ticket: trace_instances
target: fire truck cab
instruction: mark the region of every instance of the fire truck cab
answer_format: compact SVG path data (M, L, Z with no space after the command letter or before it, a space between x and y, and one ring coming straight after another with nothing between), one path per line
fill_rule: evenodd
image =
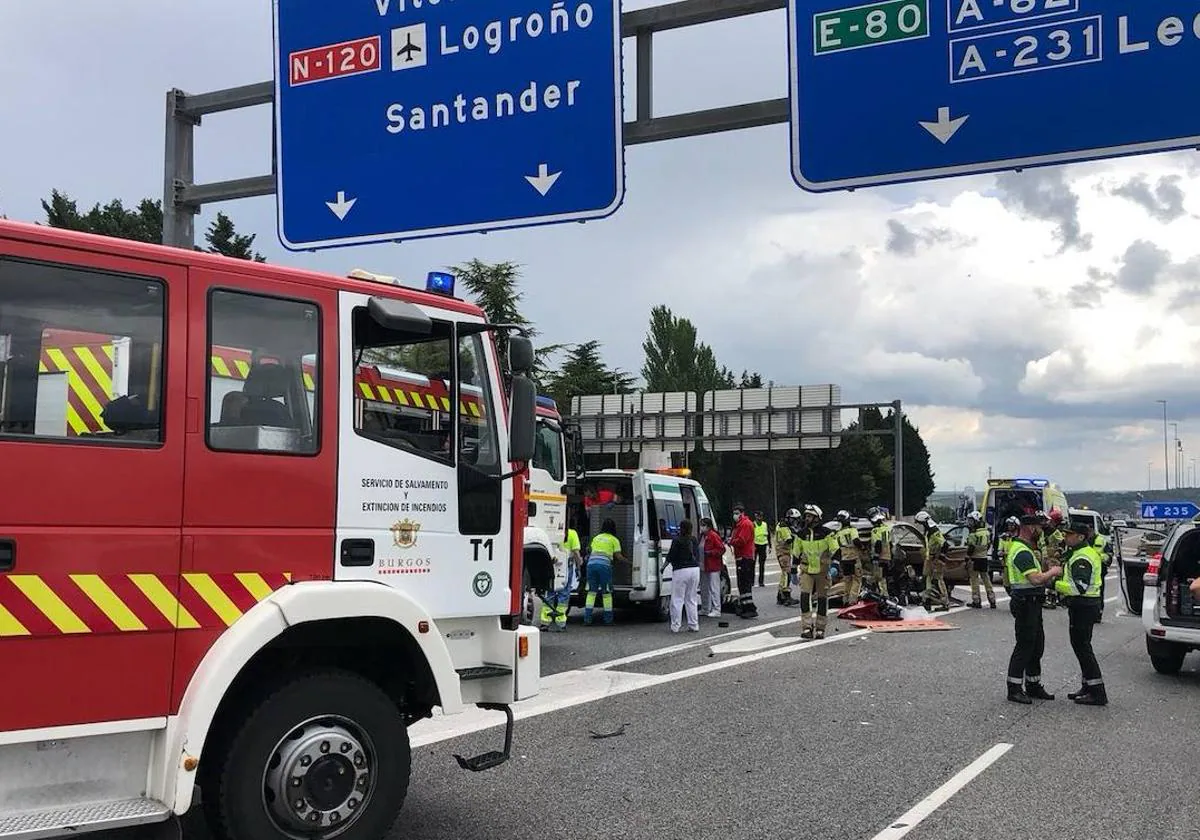
M508 758L513 702L538 694L539 632L520 624L526 503L524 477L535 443L532 345L515 327L488 324L478 307L443 294L0 220L0 674L0 838L45 838L172 821L199 801L212 835L223 840L381 838L396 819L407 793L411 761L407 728L439 708L450 715L475 705L507 713L506 748L459 762L465 769L486 770ZM495 333L508 332L509 373L500 369Z
M566 585L568 577L567 556L563 546L566 532L567 505L566 484L567 480L564 424L555 401L548 396L537 396L535 447L527 478L528 518L525 533L523 566L526 595L526 622L534 623L534 593L560 589Z

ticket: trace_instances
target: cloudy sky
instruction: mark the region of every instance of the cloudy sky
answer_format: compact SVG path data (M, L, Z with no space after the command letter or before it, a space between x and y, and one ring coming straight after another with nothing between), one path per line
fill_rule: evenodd
M693 321L724 365L757 370L780 384L840 383L845 401L902 401L929 443L940 489L982 484L990 467L998 475L1040 472L1071 488L1117 489L1163 487L1161 399L1167 399L1185 447L1200 455L1200 400L1191 373L1200 357L1200 156L1182 153L825 195L805 194L790 180L787 126L633 147L627 153L627 198L615 217L598 222L306 254L287 253L278 243L271 197L221 205L272 261L342 273L358 266L419 281L427 271L470 258L523 264L528 312L551 342L600 339L611 363L637 371L650 307L664 302ZM0 214L41 221L40 199L58 187L86 206L118 196L128 203L162 192L164 95L169 86L199 92L265 80L272 75L272 22L268 0L107 0L103 3L7 2L0 10ZM655 109L660 115L787 95L785 16L780 12L671 33L656 39ZM206 117L197 134L197 179L209 182L270 171L270 108ZM626 43L626 74L632 78L632 43ZM200 230L217 210L210 206L197 222Z

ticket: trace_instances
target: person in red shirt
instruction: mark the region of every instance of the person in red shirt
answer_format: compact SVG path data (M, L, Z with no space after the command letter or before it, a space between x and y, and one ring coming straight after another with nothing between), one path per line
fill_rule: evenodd
M734 523L730 540L734 553L736 563L737 583L739 592L738 615L747 619L756 618L758 614L753 599L752 591L754 583L755 560L754 523L745 513L743 505L737 504L733 511Z
M721 571L724 567L725 544L710 518L705 517L700 520L703 556L701 591L702 611L708 618L720 618L722 602L721 591Z

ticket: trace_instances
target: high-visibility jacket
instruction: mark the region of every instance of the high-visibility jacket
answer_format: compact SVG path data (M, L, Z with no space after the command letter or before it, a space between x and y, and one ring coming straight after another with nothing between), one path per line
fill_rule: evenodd
M790 556L793 537L791 530L786 524L778 524L774 533L775 543L775 550L778 557L785 558Z
M809 574L820 574L823 569L828 569L831 556L838 548L837 540L826 530L820 527L812 529L802 529L795 533L792 548L792 555L798 564L800 571Z
M1063 577L1055 582L1055 591L1066 597L1100 598L1103 575L1103 557L1093 546L1084 544L1073 550L1067 558Z
M1005 558L1005 571L1009 587L1014 591L1021 590L1032 591L1042 589L1044 585L1032 583L1028 579L1028 575L1041 571L1040 565L1032 547L1019 538L1013 538ZM1018 559L1024 553L1028 554L1029 560L1018 566Z
M983 558L987 556L989 546L991 541L989 528L984 524L969 533L967 541L968 551L968 556L972 559Z
M602 561L611 564L616 553L621 552L621 544L616 536L606 533L601 533L591 538L589 562Z
M945 537L939 528L935 528L927 533L924 540L925 555L925 559L934 560L942 553L942 549L945 544Z
M891 526L885 523L873 527L871 534L872 549L879 558L884 561L890 561L892 557L891 534Z
M764 546L769 544L769 533L768 526L766 522L755 523L754 532L754 539L755 545L760 545Z
M853 563L859 559L860 552L856 542L859 536L857 528L847 525L835 532L834 537L837 545L841 552L842 561Z

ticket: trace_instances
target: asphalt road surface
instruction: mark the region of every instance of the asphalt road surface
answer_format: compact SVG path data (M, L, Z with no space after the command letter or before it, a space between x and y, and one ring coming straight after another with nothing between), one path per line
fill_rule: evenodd
M1004 838L1194 840L1197 836L1196 734L1200 728L1200 656L1191 656L1178 677L1158 676L1149 665L1140 620L1126 614L1114 576L1110 577L1105 615L1094 640L1111 697L1108 708L1077 707L1064 696L1079 684L1079 671L1067 643L1066 610L1048 611L1044 683L1059 699L1022 706L1005 701L1005 669L1012 644L1012 623L1002 589L997 610L961 608L935 616L954 630L881 634L832 620L825 641L800 641L797 611L774 606L773 580L756 592L759 620L703 619L701 633L672 635L665 626L618 615L618 626L581 627L576 610L568 633L542 636L545 673L541 695L518 706L513 760L496 769L475 775L458 769L453 754L471 755L501 746L501 715L476 711L419 723L413 730L413 782L392 840L512 840L545 837L747 840L811 835L826 840L954 840L988 834ZM186 837L203 837L189 822Z

